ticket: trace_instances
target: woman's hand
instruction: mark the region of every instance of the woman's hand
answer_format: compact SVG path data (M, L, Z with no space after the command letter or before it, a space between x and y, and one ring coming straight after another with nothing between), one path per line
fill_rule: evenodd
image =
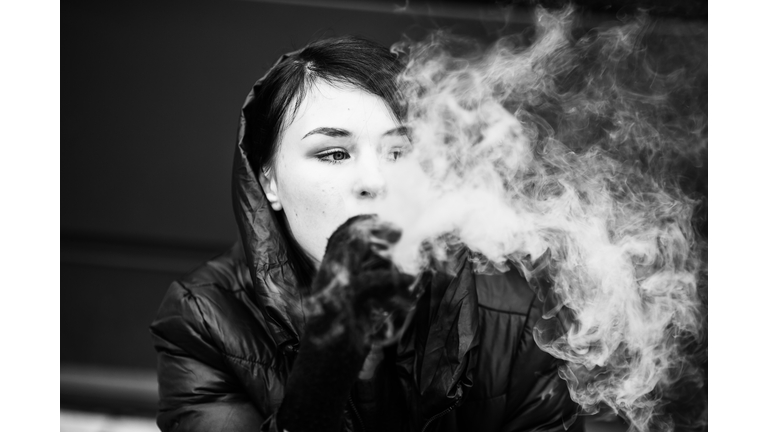
M352 331L366 349L373 342L381 342L391 338L395 332L393 321L404 321L404 316L413 305L416 297L411 289L415 282L415 277L400 272L390 259L391 249L400 238L402 232L393 225L379 221L376 216L362 215L351 218L337 229L330 238L322 264L312 286L313 295L306 310L311 317L323 315L335 315L336 319L327 322L323 329L313 329L316 342Z
M350 219L335 231L329 240L325 256L312 286L313 294L306 304L307 320L299 351L286 384L285 396L276 417L278 426L292 432L340 430L344 406L350 394L352 386L356 378L370 379L379 361L381 352L371 348L394 318L400 319L411 306L414 299L410 289L415 281L415 277L399 272L389 258L389 252L400 237L400 231L372 216L357 216Z

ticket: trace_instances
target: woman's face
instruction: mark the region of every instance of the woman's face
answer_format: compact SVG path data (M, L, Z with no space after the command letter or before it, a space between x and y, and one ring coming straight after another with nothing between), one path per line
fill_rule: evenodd
M359 89L340 85L336 86L321 80L312 87L301 104L293 121L285 128L277 152L273 167L262 180L265 192L274 209L284 211L293 236L317 264L322 260L328 239L338 226L354 215L373 213L374 205L388 193L384 172L410 145L405 134L405 129L396 120L383 99Z

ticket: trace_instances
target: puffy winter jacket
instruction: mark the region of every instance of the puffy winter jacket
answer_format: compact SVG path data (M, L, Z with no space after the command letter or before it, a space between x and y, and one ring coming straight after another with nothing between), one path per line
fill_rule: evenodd
M358 383L348 401L345 426L347 430L472 431L583 431L583 419L576 416L577 409L557 371L558 361L538 348L532 337L533 326L541 317L542 305L524 277L515 269L496 275L475 274L466 250L456 253L449 272L433 272L425 279L425 289L417 304L415 314L399 343L385 349L385 357L371 382ZM243 144L250 138L246 112L254 94L252 90L243 109L233 172L233 203L242 239L225 253L209 261L171 285L150 328L158 355L160 402L157 422L162 431L243 431L276 430L274 416L283 398L285 384L298 349L304 321L300 305L304 292L296 287L283 244L264 194L244 155Z

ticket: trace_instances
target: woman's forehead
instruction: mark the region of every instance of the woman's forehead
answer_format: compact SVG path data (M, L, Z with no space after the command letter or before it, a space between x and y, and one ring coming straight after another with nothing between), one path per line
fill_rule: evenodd
M359 88L350 85L331 83L320 79L310 87L297 109L294 119L286 129L286 135L291 128L298 133L306 133L317 127L329 127L347 129L351 132L357 132L353 129L368 128L372 132L384 133L399 124L384 99Z

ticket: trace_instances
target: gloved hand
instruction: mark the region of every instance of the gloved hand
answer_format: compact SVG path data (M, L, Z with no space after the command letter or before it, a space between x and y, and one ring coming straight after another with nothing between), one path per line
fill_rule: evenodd
M416 295L410 288L415 282L415 277L398 272L389 257L391 247L400 239L400 232L396 227L380 222L375 216L363 215L351 218L337 229L329 239L325 256L312 286L312 295L305 306L307 320L298 355L287 381L285 397L277 415L278 426L292 432L309 431L336 431L341 429L344 406L372 343L383 336L390 329L388 317L395 315L402 317L414 304Z
M330 238L322 264L312 286L313 295L306 308L308 315L318 318L310 330L318 343L323 339L337 337L342 332L352 332L363 349L373 342L392 337L395 330L393 320L402 321L406 313L415 303L417 291L410 289L415 282L415 277L398 272L391 260L391 249L401 236L401 231L392 225L379 221L376 216L362 215L351 218L338 228Z

